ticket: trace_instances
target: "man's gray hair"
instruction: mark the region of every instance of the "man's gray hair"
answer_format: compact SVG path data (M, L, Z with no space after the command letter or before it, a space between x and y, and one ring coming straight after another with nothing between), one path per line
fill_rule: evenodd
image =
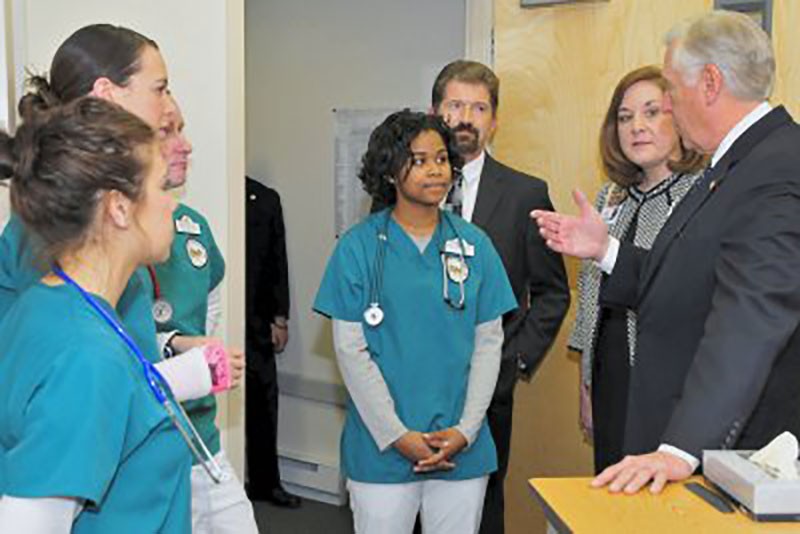
M728 89L732 95L741 100L763 100L768 98L772 92L775 75L775 60L769 37L753 19L741 13L718 10L681 23L668 32L664 40L667 47L672 46L672 67L680 73L686 83L693 85L697 83L702 68L708 64L715 64L721 71Z

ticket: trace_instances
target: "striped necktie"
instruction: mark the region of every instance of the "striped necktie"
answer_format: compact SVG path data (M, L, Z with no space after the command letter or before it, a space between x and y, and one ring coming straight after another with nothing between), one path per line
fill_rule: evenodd
M452 186L445 202L445 208L454 214L460 216L462 215L463 199L464 195L463 190L463 176L459 173L454 179Z

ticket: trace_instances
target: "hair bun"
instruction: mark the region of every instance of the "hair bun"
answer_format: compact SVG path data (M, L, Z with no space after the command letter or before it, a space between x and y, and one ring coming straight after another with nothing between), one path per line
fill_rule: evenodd
M61 101L52 90L49 83L45 77L40 75L32 75L27 79L27 84L30 89L20 100L18 107L19 114L23 122L27 122L32 121L42 114L60 105Z

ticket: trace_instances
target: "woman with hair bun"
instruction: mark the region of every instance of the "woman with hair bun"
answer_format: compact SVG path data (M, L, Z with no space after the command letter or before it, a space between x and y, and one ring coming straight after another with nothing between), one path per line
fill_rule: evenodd
M49 79L36 75L29 80L31 91L22 98L18 107L24 124L36 116L53 112L60 107L86 95L115 103L141 119L153 129L160 129L174 120L178 107L169 92L166 66L155 41L130 29L108 24L92 24L77 30L56 50L49 72ZM204 407L215 403L207 394L236 387L241 378L244 355L239 351L227 351L208 348L217 340L173 333L165 338L174 357L162 361L163 350L156 341L154 290L147 266L141 266L133 272L116 305L116 310L125 327L147 360L151 361L166 380L176 399L182 401L206 397ZM253 531L257 529L251 506L240 483L221 452L218 432L211 414L205 427L192 432L197 474L193 478L193 523L196 532L219 529L233 529L237 532ZM39 237L25 231L19 217L13 215L0 240L0 320L23 291L37 281L50 267L41 261L42 249ZM192 420L197 420L190 405L189 409ZM221 494L225 502L213 497ZM231 380L217 380L221 375Z
M88 95L116 103L155 129L165 120L174 103L168 93L168 81L165 63L154 41L130 29L108 24L93 24L77 30L59 47L51 63L49 81L41 76L34 76L29 81L30 91L21 98L18 108L23 124L35 116L55 109L78 98ZM26 235L20 220L13 213L0 239L0 320L23 290L38 280L48 266L41 261L39 244L35 237ZM141 345L144 352L155 358L159 351L156 341L155 328L150 311L151 306L147 272L141 268L135 272L118 306L118 310L135 340Z
M15 213L44 249L51 268L13 303L0 327L0 531L29 533L190 532L189 477L191 454L154 392L151 381L163 388L157 377L135 356L138 349L115 310L133 272L139 265L167 259L173 235L171 215L177 203L165 189L166 166L152 128L117 105L94 98L81 98L70 104L30 114L13 139L3 134L0 143L0 173L12 177L11 202Z
M342 465L347 477L356 532L363 534L410 534L419 512L424 533L477 533L489 474L497 469L496 451L485 416L497 380L503 340L502 315L517 306L503 264L487 236L475 226L439 207L451 187L454 171L462 165L451 132L441 118L407 110L392 114L372 132L359 177L376 204L390 206L353 227L340 239L326 269L313 308L333 320L334 346L343 379L350 395L341 444Z

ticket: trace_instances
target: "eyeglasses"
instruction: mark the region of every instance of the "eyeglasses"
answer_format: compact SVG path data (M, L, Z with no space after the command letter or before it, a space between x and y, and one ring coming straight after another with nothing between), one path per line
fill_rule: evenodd
M482 116L492 113L492 108L490 103L486 102L470 102L459 100L447 100L442 104L447 117L452 116L461 117L467 110L471 116Z

